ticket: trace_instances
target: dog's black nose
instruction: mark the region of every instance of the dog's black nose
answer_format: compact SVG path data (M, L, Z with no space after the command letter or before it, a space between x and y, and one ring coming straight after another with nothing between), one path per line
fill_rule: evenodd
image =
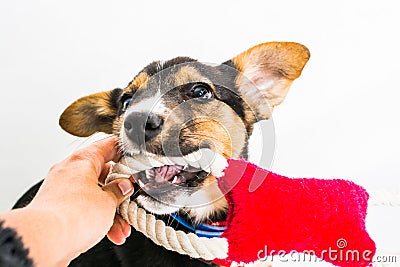
M132 112L126 116L124 122L124 126L125 132L129 139L136 144L141 147L143 146L145 142L150 140L160 133L162 128L163 123L163 119L158 115L153 113L139 112Z

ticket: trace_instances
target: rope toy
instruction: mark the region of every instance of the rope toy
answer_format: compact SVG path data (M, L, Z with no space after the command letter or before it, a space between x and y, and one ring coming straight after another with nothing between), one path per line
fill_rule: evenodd
M211 168L211 173L218 178L218 185L228 201L229 209L226 230L221 237L207 238L175 230L142 209L135 202L128 200L121 204L118 210L122 217L137 230L149 238L156 244L185 255L206 260L225 266L232 266L241 263L251 263L260 260L260 250L263 257L271 256L278 251L291 252L314 251L316 256L334 265L343 267L370 266L376 250L375 244L366 231L365 221L369 196L365 189L349 181L338 179L309 179L289 178L272 173L246 161L229 159L223 164L216 164L217 168ZM106 182L119 178L129 178L132 173L151 168L146 164L138 164L132 168L132 162L122 161L112 166ZM341 257L324 257L322 251L333 249L344 255L356 251L368 254L355 260ZM387 201L379 194L368 203L374 205L389 204L400 205L400 194ZM249 190L254 182L259 186L254 190ZM165 162L153 162L157 166L162 166Z

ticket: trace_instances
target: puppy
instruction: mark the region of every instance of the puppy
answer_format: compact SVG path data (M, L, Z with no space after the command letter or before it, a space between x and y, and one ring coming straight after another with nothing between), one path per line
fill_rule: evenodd
M173 162L138 173L134 176L141 189L135 191L133 200L146 210L177 230L191 231L167 215L173 213L177 214L193 225L223 221L227 214L227 204L217 185L216 180L206 168L196 165L199 149L212 151L227 158L248 158L248 140L252 133L254 124L260 120L269 119L273 108L283 101L293 81L298 78L309 57L309 50L301 44L286 42L271 42L258 45L219 65L204 64L188 57L179 57L165 62L157 61L148 65L123 89L116 89L87 96L79 99L69 106L60 117L60 125L66 131L76 136L85 137L97 132L113 134L119 137L121 150L127 162L132 161L138 155L144 155L161 161L172 158ZM73 261L70 266L209 266L213 264L172 252L156 245L140 233L133 230L131 237L121 246L114 246L105 239L93 248ZM40 184L38 184L25 194L15 206L22 206L32 198Z

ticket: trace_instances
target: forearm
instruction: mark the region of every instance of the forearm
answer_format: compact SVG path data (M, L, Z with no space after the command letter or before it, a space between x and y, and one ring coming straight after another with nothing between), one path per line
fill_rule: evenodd
M68 251L63 251L59 248L65 248L67 241L67 234L60 230L65 228L60 225L63 222L52 213L45 211L27 208L20 208L0 215L0 220L4 221L3 228L8 227L14 229L19 237L21 237L24 248L29 249L28 257L32 259L35 266L66 266L72 255L68 255Z

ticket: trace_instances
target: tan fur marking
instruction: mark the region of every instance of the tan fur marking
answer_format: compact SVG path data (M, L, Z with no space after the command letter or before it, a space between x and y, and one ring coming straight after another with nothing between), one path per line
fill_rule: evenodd
M175 86L178 86L183 85L188 83L201 82L205 83L212 87L214 90L212 82L208 79L208 78L201 75L198 70L191 66L182 66L174 76L175 82Z
M85 137L97 132L112 133L112 128L113 120L117 112L112 106L109 101L110 97L110 91L102 92L83 97L77 100L68 107L61 115L59 121L60 126L66 131L76 136ZM100 118L105 118L110 119L108 123Z
M229 106L222 102L218 101L213 101L205 105L190 101L185 103L190 106L190 111L194 114L189 120L182 115L188 107L175 109L164 123L164 128L163 132L164 138L169 138L167 133L172 133L174 138L178 131L175 130L171 131L170 129L178 129L179 133L179 139L184 141L185 144L190 147L197 147L203 142L207 142L214 145L213 149L220 154L228 158L238 158L245 144L246 136L246 130L242 120L237 115Z
M120 134L124 120L124 116L117 116L113 122L112 131L113 134L118 135Z
M208 205L206 205L189 209L187 211L192 218L194 218L198 222L208 219L210 216L219 214L220 213L227 212L228 208L227 202L225 198L218 187L217 183L217 179L213 176L209 175L204 181L201 189L200 189L205 196L205 198L213 202L209 203L204 203Z
M139 89L144 87L147 82L148 82L149 78L148 74L144 72L142 72L136 76L132 82L128 87L127 89L132 89L134 90Z

